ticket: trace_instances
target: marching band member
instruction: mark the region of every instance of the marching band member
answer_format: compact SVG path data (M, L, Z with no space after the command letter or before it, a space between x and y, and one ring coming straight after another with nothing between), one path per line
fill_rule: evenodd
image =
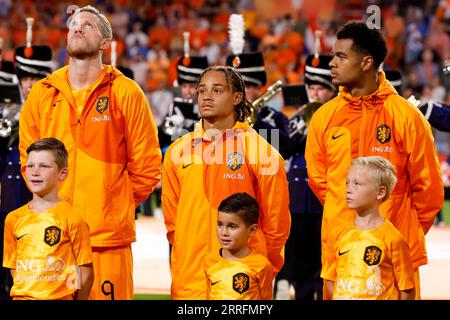
M177 63L177 75L176 86L180 86L181 97L176 97L165 119L158 129L158 134L159 140L163 154L174 140L186 133L194 130L194 125L199 119L197 99L197 92L196 87L198 79L203 70L208 67L207 56L191 56L189 46L189 32L184 32L184 55L180 57Z
M261 52L257 52L243 53L244 43L244 25L243 16L236 14L231 14L229 22L230 45L233 53L226 58L226 65L235 68L241 75L244 80L247 95L250 102L255 102L261 95L262 88L267 85L267 77L264 64L263 56ZM253 106L255 115L254 119L253 128L278 150L283 157L287 158L290 152L289 137L289 122L287 117L281 112L266 105ZM274 129L278 130L278 141L272 141ZM281 89L281 83L279 83L277 92ZM267 92L269 95L273 92Z
M0 139L0 155L1 159L0 164L1 183L2 187L0 211L1 211L2 221L6 214L24 205L31 200L32 196L26 185L21 173L19 146L19 114L23 101L22 103L3 108L3 117L9 121L8 129ZM32 32L33 18L27 18L27 38L26 45L17 47L14 54L15 62L15 69L12 64L2 60L2 71L0 71L0 83L3 74L7 73L12 83L18 80L20 88L17 91L22 93L24 99L26 99L34 83L47 76L52 72L52 52L50 47L46 45L32 45ZM9 289L8 283L10 278L9 271L2 278L0 291L4 291L4 295L8 295ZM1 234L3 237L3 228L1 228ZM2 266L2 274L4 270Z

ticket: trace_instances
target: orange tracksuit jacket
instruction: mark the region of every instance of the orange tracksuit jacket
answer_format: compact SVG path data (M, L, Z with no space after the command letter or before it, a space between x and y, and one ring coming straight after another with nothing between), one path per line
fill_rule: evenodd
M31 143L41 138L54 137L64 142L69 154L68 164L69 175L61 187L59 195L81 213L84 220L89 224L92 247L110 247L127 245L135 241L135 207L149 196L160 179L161 171L161 153L158 142L156 125L146 98L139 86L116 69L104 64L106 71L103 79L88 95L81 116L77 114L75 102L67 79L68 67L63 67L34 85L21 111L19 125L21 164L24 172L27 157L26 150Z
M398 181L392 194L387 201L382 204L381 211L403 235L411 250L411 256L414 270L427 263L427 259L424 236L432 225L436 214L443 204L443 186L438 158L430 125L419 110L399 95L385 77L384 72L380 72L380 84L378 90L370 95L362 97L353 97L341 86L339 95L324 105L316 111L310 123L305 154L310 186L324 206L322 229L322 264L326 267L327 261L324 249L330 229L341 219L349 220L353 218L354 212L346 207L346 175L352 159L362 156L383 156L392 162L397 171Z
M162 205L167 231L167 236L172 248L171 257L172 299L206 299L207 295L203 265L204 259L210 252L218 252L220 245L216 235L217 225L217 208L222 200L236 192L246 192L257 199L260 206L259 228L257 234L249 240L249 244L255 251L266 256L272 264L275 272L279 271L284 263L283 252L290 228L289 197L286 175L282 158L277 151L273 148L246 123L237 122L233 128L220 135L213 142L205 135L200 121L193 132L182 137L171 145L165 155L163 167L162 190Z

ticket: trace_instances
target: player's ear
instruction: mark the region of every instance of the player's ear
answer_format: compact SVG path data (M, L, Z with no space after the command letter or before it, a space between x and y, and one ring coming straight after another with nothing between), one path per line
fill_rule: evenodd
M234 98L233 96L234 100L234 106L238 105L240 102L241 104L241 102L243 98L243 94L240 92L234 92Z
M112 40L108 39L104 38L104 40L103 38L100 45L100 49L103 50L108 49L110 47L111 41Z
M374 60L372 56L368 55L366 56L364 56L361 63L363 71L367 71L374 67Z
M387 191L387 190L386 186L381 186L378 188L377 199L378 200L383 200L385 198Z
M65 167L61 169L59 173L59 180L62 181L66 179L68 175L68 169L69 168Z
M255 235L257 231L258 227L258 225L256 224L254 224L250 226L249 229L249 237L251 237Z

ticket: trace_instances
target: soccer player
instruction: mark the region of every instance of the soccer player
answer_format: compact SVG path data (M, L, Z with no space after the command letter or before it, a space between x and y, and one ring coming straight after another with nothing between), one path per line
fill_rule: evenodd
M208 68L201 74L197 87L199 108L202 119L196 126L194 131L176 140L166 152L163 166L162 205L169 242L172 246L171 259L171 268L172 282L171 291L173 299L206 299L205 276L203 269L203 260L211 252L218 252L220 244L215 235L217 226L217 209L223 199L237 192L245 192L256 198L260 207L259 227L249 243L250 248L266 256L273 266L274 274L279 271L283 263L283 248L289 233L290 223L288 187L283 160L279 153L262 137L251 128L246 120L250 113L250 106L247 100L244 82L242 78L234 68L217 66Z
M386 43L380 31L376 29L371 29L361 22L350 22L339 30L333 51L334 56L330 63L332 82L339 87L339 95L320 107L312 117L307 138L305 155L310 187L324 206L322 225L322 268L327 268L329 257L326 249L330 228L340 223L352 221L355 212L345 206L345 177L352 159L362 156L376 155L385 157L395 166L398 176L398 182L391 196L380 208L382 215L390 220L395 227L400 231L411 249L412 262L415 273L415 286L417 298L420 298L420 287L419 266L427 263L425 243L425 235L432 225L435 217L443 202L443 186L438 158L430 125L418 109L398 94L386 78L384 72L377 70L387 55Z
M161 152L158 142L156 125L145 96L139 85L112 66L102 64L102 52L109 47L112 37L111 25L105 16L92 6L77 9L69 21L68 46L69 64L34 85L21 111L19 125L19 147L23 165L26 157L25 151L32 142L42 137L52 136L64 142L69 153L69 176L61 187L60 196L82 214L90 229L95 277L90 299L133 299L133 264L131 244L136 240L135 229L135 208L148 197L160 179L161 169Z

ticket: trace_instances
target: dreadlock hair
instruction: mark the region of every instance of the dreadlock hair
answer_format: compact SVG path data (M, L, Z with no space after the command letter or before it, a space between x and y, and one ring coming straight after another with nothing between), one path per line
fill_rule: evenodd
M252 104L247 100L246 96L245 85L242 77L236 69L232 67L226 66L212 66L205 69L201 74L197 82L196 86L197 88L203 77L207 72L212 71L223 72L225 76L227 84L234 92L239 92L243 94L242 99L240 103L235 106L234 110L235 116L235 120L241 122L245 121L251 114Z

